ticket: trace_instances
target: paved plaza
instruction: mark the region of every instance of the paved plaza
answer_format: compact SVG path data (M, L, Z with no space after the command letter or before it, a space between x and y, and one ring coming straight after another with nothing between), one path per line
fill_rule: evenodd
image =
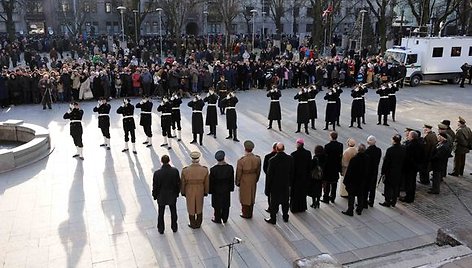
M209 197L205 198L202 229L193 230L187 227L188 220L184 197L180 197L177 202L179 231L173 234L170 228L170 212L166 211L166 230L162 236L156 229L156 204L151 195L153 171L160 167L160 156L169 154L172 162L179 170L190 163L189 153L194 150L202 152L202 163L210 167L215 164L214 153L220 149L226 151L227 161L234 166L243 153L242 140L251 139L256 144L254 152L262 157L269 152L274 141L284 141L288 153L295 151L295 140L300 137L304 138L306 148L312 151L315 145L328 143L328 131L321 130L324 126L324 91L317 96L318 112L317 130L311 130L309 135L296 133L296 101L292 99L297 90L282 90L282 132L266 129L269 100L261 89L238 93L238 143L226 139L225 118L220 115L216 138L204 136L204 146L191 145L191 109L186 106L189 99L185 99L182 108L183 141L178 143L174 138L171 151L159 146L162 142L159 117L156 111L159 100L153 100L153 148L146 148L142 143L146 139L141 127L137 126L137 155L120 152L124 145L120 116L115 112L122 101L113 99L111 115L111 151L98 147L102 142L101 133L97 126L97 116L92 112L95 102L80 103L84 111L84 162L71 157L75 152L67 121L61 118L69 104L55 104L52 110L42 110L40 105L17 106L0 110L0 121L19 119L49 128L54 151L49 157L31 165L11 172L0 174L0 266L7 267L225 267L227 262L227 249L219 247L228 243L236 236L244 241L235 246L232 267L291 267L293 260L326 252L340 263L348 263L393 252L420 247L434 242L438 228L447 227L458 233L471 246L472 217L470 211L472 183L472 159L467 159L465 177L459 178L447 177L440 196L427 196L425 187L419 187L419 196L415 204L399 204L393 209L375 205L360 216L348 217L340 213L347 208L347 200L338 197L335 204L321 204L320 210L310 208L306 213L292 214L288 223L283 222L280 215L276 226L265 223L267 200L263 193L265 178L262 174L258 186L254 217L248 220L239 217L240 209L237 188L233 194L229 221L224 226L211 223L212 211ZM405 87L397 95L397 122L390 122L390 127L376 125L377 94L372 90L366 95L367 123L363 130L349 127L351 98L347 88L342 95L341 127L337 128L340 142L344 143L350 136L363 143L369 135L375 135L384 153L389 144L391 136L398 131L402 134L405 127L420 129L425 122L434 126L444 119L451 119L453 129L459 114L472 124L472 87L460 88L456 85L427 84L416 88ZM384 201L379 192L376 201Z

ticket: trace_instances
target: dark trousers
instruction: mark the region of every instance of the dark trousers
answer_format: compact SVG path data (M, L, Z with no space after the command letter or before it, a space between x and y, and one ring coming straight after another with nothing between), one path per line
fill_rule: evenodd
M432 175L432 192L437 193L441 192L440 191L440 184L442 176L442 171L438 169L437 170L433 170Z
M211 125L209 126L210 130L210 134L212 134L216 136L216 125Z
M289 216L288 214L289 208L289 204L288 199L286 202L280 203L276 202L272 202L270 206L270 219L274 221L276 221L276 216L279 210L279 205L283 206L282 207L282 212L283 218L284 220L288 220Z
M135 129L131 129L129 130L125 130L125 142L128 142L129 140L129 136L131 136L131 142L134 143L135 143Z
M428 160L420 166L419 172L420 178L420 182L424 184L429 184L430 182L430 175L429 160Z
M73 141L75 146L79 147L80 148L84 147L83 146L82 139L82 134L78 134L80 135L72 135Z
M393 206L396 204L398 195L399 193L399 186L396 184L385 184L384 188L384 192L385 202L386 203Z
M323 189L323 200L329 200L334 201L336 196L337 185L337 181L335 182L325 182Z
M151 125L144 125L143 128L144 132L147 137L152 137L152 134Z
M405 174L405 191L406 195L405 197L406 201L413 202L415 198L416 188L416 183L417 171L415 170L411 171L406 171Z
M276 121L277 121L279 129L281 129L281 120L275 120ZM272 124L274 120L273 120L269 120L269 127L272 128Z
M375 175L371 175L369 179L366 184L365 190L366 190L363 196L364 196L364 202L367 202L367 204L373 204L375 200L375 197L377 185L377 172Z
M384 114L386 115L378 115L378 124L381 124L382 117L383 119L383 124L387 124L387 116L389 115Z
M362 195L363 194L352 194L348 193L348 212L353 212L355 207L355 198L357 195L357 202L358 202L356 211L361 212L363 212L362 211L364 207L364 199Z
M164 219L165 209L166 205L165 204L163 205L158 204L158 222L157 226L158 230L159 231L163 232L165 230ZM177 218L176 205L175 203L173 204L169 204L169 207L171 215L171 229L173 230L177 230Z
M229 207L224 207L226 208L214 208L214 220L218 222L224 221L222 222L226 223L227 222L229 215Z
M103 136L104 136L104 137L109 139L110 137L109 127L102 127L104 128L100 128Z
M465 164L466 154L459 153L455 153L454 158L454 165L453 172L454 174L462 176L464 172Z
M172 129L175 130L176 128L176 124L177 126L177 130L181 130L181 122L180 120L176 121L178 120L172 120Z

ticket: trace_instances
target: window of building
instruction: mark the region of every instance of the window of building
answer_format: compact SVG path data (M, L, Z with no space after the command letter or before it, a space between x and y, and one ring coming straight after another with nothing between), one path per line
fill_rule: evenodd
M433 50L432 57L442 57L443 55L443 47L434 47Z
M451 50L451 57L460 57L461 53L461 47L452 47Z
M70 3L67 1L62 1L61 6L61 8L60 6L62 12L65 13L69 12L70 10Z
M469 48L469 56L472 56L472 46L470 47Z
M111 2L106 2L105 5L105 12L107 13L111 13L112 9L112 5Z
M83 4L83 8L84 12L89 13L96 13L97 11L97 2L95 1L84 1Z

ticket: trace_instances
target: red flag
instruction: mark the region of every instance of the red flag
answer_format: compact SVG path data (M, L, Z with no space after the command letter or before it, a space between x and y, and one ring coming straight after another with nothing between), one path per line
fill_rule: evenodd
M323 11L322 17L325 17L329 15L333 12L333 7L332 5L328 5L327 9Z

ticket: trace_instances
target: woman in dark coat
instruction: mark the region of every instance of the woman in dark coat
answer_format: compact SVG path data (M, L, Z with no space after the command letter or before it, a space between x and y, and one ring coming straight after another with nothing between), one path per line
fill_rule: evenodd
M324 171L326 160L326 156L324 152L324 147L320 145L317 145L314 150L314 155L312 159L311 166L311 179L310 179L307 187L308 191L308 196L312 197L312 203L310 207L315 208L319 208L322 191L323 169Z
M267 97L271 98L269 113L268 115L269 123L268 129L271 129L273 120L276 120L278 124L279 129L281 132L281 109L279 100L281 96L281 92L275 87L274 87L267 93Z
M212 206L214 209L214 218L211 220L216 223L222 223L220 222L226 223L228 219L230 206L231 194L234 190L234 170L232 166L228 164L224 161L225 155L224 151L218 151L215 155L215 159L219 162L210 169L209 180L209 192L212 196L211 198L212 202Z

